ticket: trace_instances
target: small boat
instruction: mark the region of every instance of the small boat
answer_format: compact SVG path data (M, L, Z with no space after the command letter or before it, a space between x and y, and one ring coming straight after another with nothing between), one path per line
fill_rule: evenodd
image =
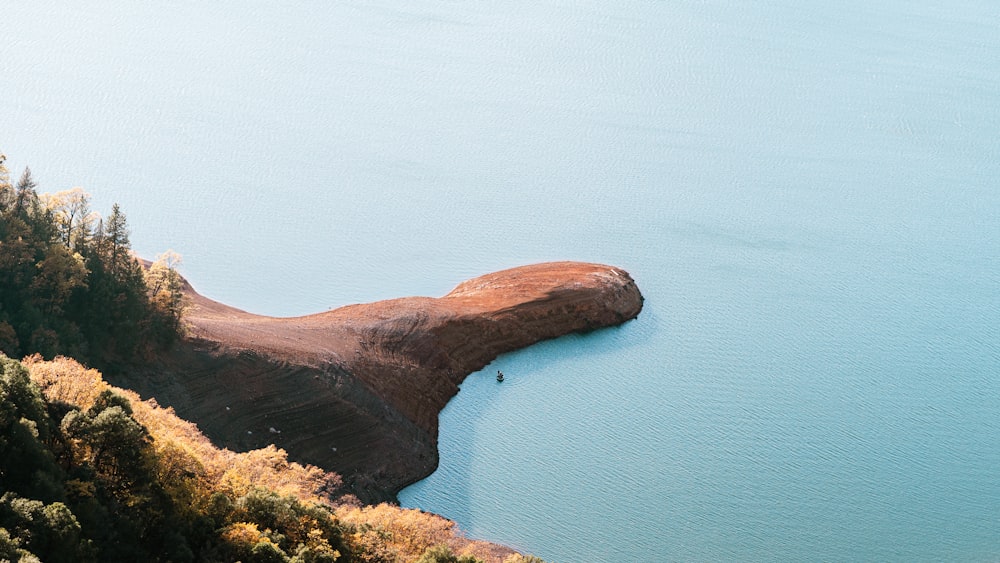
M503 382L504 380L504 375L502 371L498 370L496 380L497 378L497 382Z

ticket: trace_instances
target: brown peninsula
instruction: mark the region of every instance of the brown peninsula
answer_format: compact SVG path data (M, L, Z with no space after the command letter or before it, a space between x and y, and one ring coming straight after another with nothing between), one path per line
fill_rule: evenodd
M240 450L274 444L288 451L290 458L342 474L346 490L369 502L392 500L401 488L432 473L437 464L438 415L467 375L482 368L500 354L563 335L617 325L638 316L643 298L629 274L612 266L576 262L553 262L510 269L467 280L442 298L411 297L350 306L303 317L277 318L254 315L211 300L186 287L190 305L186 314L188 336L154 371L115 378L116 382L173 407L181 417L195 422L216 444Z

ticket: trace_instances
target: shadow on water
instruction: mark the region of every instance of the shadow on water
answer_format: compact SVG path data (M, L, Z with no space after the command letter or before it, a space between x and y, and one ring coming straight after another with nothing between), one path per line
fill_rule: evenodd
M523 456L525 441L555 442L561 439L557 434L546 439L546 431L537 425L554 423L540 409L554 401L572 408L572 403L580 401L574 382L580 377L593 378L593 366L616 366L634 350L643 350L661 327L661 320L648 301L639 317L620 326L568 335L501 356L481 370L469 375L460 387L460 392L441 413L439 442L440 462L438 470L428 478L403 490L399 496L402 505L435 512L459 522L464 532L473 537L498 541L517 548L517 539L527 537L517 528L524 525L517 518L502 514L500 503L511 496L494 492L507 488L508 470L513 481L529 478L531 472L546 473L546 446L542 444L528 461L510 458ZM505 376L503 383L496 380L497 370L502 370ZM573 426L573 420L561 420L558 426ZM501 518L500 535L495 534L497 517ZM511 488L510 495L521 494Z

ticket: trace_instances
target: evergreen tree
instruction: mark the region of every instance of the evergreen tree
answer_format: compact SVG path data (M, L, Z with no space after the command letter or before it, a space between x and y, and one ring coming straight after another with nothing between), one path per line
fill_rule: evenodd
M109 369L140 361L148 356L154 347L150 343L151 310L142 266L131 253L127 219L116 203L106 221L99 222L99 233L85 249L85 267L88 272L86 291L76 295L77 303L74 309L74 320L88 328L87 344L94 362Z
M37 185L32 176L30 168L26 167L15 189L16 194L15 199L15 207L17 212L22 213L30 211L37 202L37 193L35 189Z
M0 154L0 352L18 356L38 352L47 357L65 353L106 369L116 369L148 358L157 349L172 345L180 329L181 297L180 282L172 262L159 266L149 280L157 282L155 291L148 292L143 267L131 253L128 221L116 203L105 222L89 209L89 196L80 188L40 196L30 169L26 168L16 186L10 182L4 156Z
M120 282L124 281L131 257L129 253L130 247L129 237L130 233L125 215L121 211L119 206L116 202L112 207L112 211L104 225L104 236L102 240L103 246L102 250L108 270L111 276Z

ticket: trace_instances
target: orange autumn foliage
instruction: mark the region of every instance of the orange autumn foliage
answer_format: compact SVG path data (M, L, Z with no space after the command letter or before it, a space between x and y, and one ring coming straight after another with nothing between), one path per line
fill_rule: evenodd
M62 401L88 410L103 391L110 390L127 398L133 408L133 417L146 428L153 440L153 446L162 464L161 471L174 477L185 476L203 481L211 491L221 491L237 496L244 494L253 487L264 487L281 494L291 495L303 502L317 502L329 505L331 501L320 494L320 489L336 476L313 466L290 462L285 451L273 445L243 453L218 448L192 423L178 417L172 408L159 406L154 399L144 401L134 392L109 385L97 370L86 368L71 358L59 357L47 362L36 354L22 361L48 401Z
M438 545L445 545L457 556L472 556L479 560L490 562L520 561L520 555L507 548L486 542L471 540L464 537L455 522L434 514L415 509L406 509L384 503L374 506L340 506L335 513L339 520L354 530L349 538L358 548L361 556L366 548L375 551L378 556L396 557L401 561L412 561L419 558L426 550Z
M537 562L537 558L525 558L504 546L466 539L454 522L433 514L386 504L362 507L349 503L340 506L321 492L338 477L317 467L289 461L285 451L273 445L243 453L217 447L192 423L179 418L171 407L163 408L153 399L143 401L136 393L109 385L97 370L87 368L72 359L60 357L47 361L36 355L23 359L23 364L48 401L69 403L84 409L92 407L102 392L111 391L127 399L131 406L135 420L147 429L156 455L155 470L160 481L169 487L171 496L180 500L192 511L209 510L212 494L222 493L233 500L263 488L308 503L316 503L332 508L334 523L343 529L344 540L351 550L351 561L416 561L429 549L443 545L459 556L471 556L488 563ZM222 539L245 550L269 541L270 532L251 522L233 522L222 530ZM321 547L316 522L303 521L301 526L291 526L303 544Z

